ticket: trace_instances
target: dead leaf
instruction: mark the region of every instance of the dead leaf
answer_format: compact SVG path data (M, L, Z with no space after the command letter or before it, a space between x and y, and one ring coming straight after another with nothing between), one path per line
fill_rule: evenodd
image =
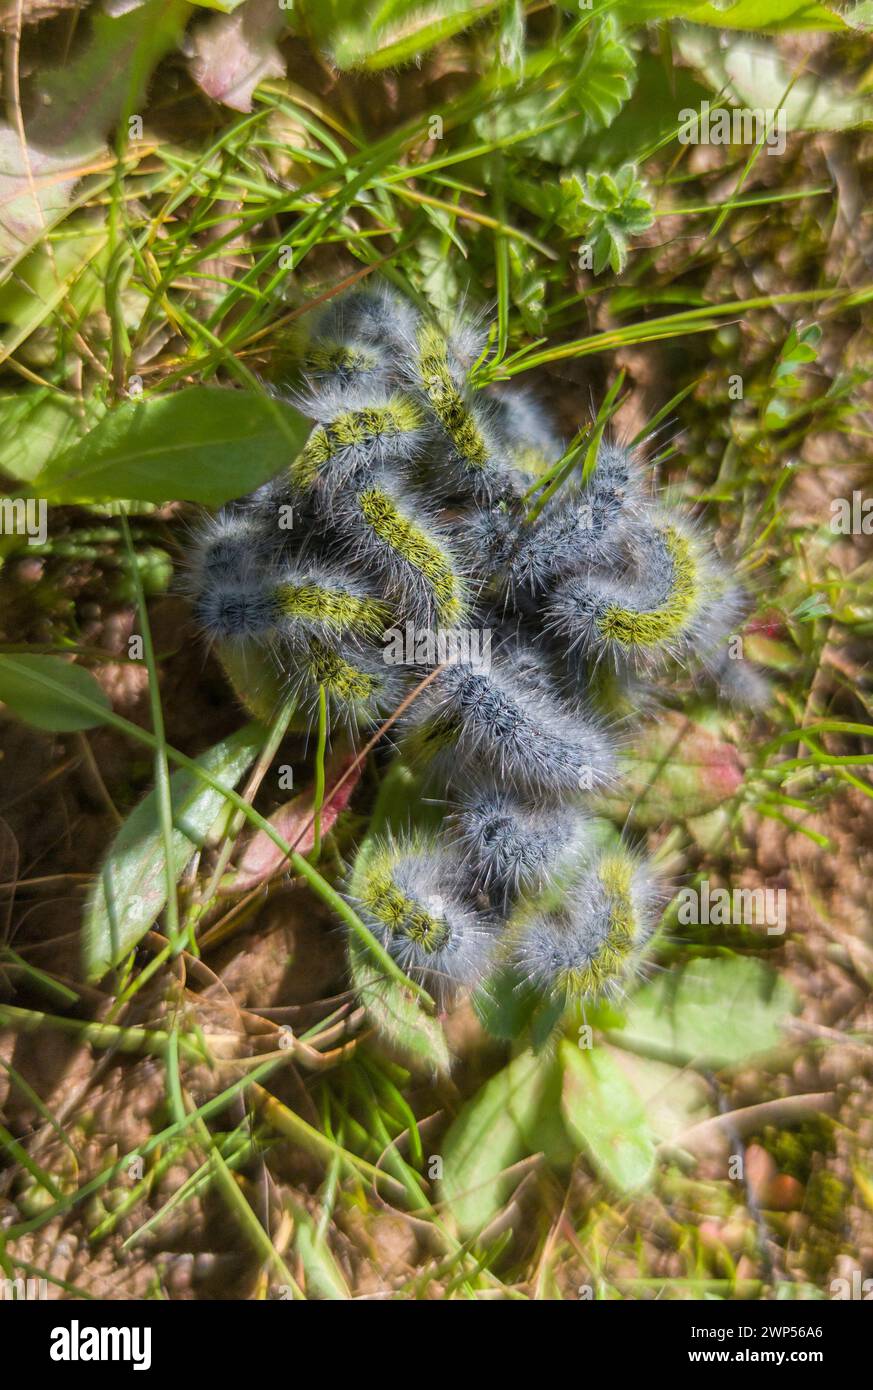
M222 891L236 893L251 890L277 872L285 858L280 849L264 832L258 831L249 840L242 853L236 873ZM314 842L312 820L314 799L311 787L280 808L270 819L271 826L299 853L304 855L312 849ZM321 833L326 834L346 807L360 777L360 765L343 783L335 795L326 799L321 811ZM346 757L334 765L328 764L325 783L329 789L339 781L356 760L352 757ZM299 843L295 843L304 831Z
M264 79L284 77L285 62L274 41L285 28L284 13L275 0L248 0L232 14L215 16L200 26L194 36L190 69L192 77L209 97L242 112L251 111L254 91Z

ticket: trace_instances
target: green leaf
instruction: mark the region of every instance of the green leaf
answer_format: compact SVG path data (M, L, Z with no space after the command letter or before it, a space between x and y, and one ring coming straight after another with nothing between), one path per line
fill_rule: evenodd
M581 53L575 48L568 59L560 48L554 49L555 61L545 64L542 55L537 55L537 74L528 81L514 100L511 91L499 107L476 118L474 128L483 139L513 140L521 129L529 128L538 132L517 144L517 148L555 165L566 166L575 160L587 135L607 128L614 121L631 94L635 71L634 57L622 40L612 19L608 17L591 32L589 44ZM560 122L543 131L537 128L551 122Z
M727 99L752 110L783 110L786 130L841 130L870 122L870 105L866 95L853 95L831 78L825 82L817 77L801 75L795 82L793 68L784 61L774 44L751 38L733 39L724 47L719 35L700 30L676 35L675 44L682 56L709 84L713 91L725 94Z
M562 1109L565 1122L570 1133L584 1150L598 1173L620 1193L633 1192L647 1185L654 1171L655 1146L643 1103L632 1085L608 1051L603 1046L585 1051L566 1039L559 1048L563 1069Z
M711 1112L711 1096L709 1088L701 1076L691 1069L679 1067L630 1052L603 1042L597 1050L605 1052L636 1093L645 1109L648 1128L657 1142L670 1142L685 1130L707 1117Z
M350 936L348 943L349 966L354 989L369 1018L388 1043L399 1051L407 1061L435 1074L445 1074L451 1069L451 1058L443 1029L438 1020L426 1014L413 996L399 984L382 974L369 951L357 938Z
M336 66L343 70L358 69L377 71L415 61L431 48L467 28L498 8L503 0L440 0L439 5L423 6L420 0L389 0L376 9L372 4L348 3L339 8L322 0L306 0L307 19L321 44L327 47Z
M97 980L122 959L151 927L166 904L167 888L163 840L159 826L157 800L154 790L135 808L119 830L90 892L84 918L83 952L88 979ZM177 881L197 847L203 845L208 832L227 803L220 792L206 785L192 772L180 771L170 778L173 814L172 867ZM264 739L264 728L252 723L216 745L198 758L197 763L232 789L252 763Z
M255 490L294 456L306 437L308 426L301 415L289 405L251 391L226 390L196 386L162 398L125 402L109 413L82 440L55 460L33 483L34 490L52 502L101 501L130 497L155 502L181 498L214 507Z
M498 1073L464 1105L447 1132L442 1147L443 1167L441 1194L463 1237L476 1236L493 1218L514 1192L521 1175L505 1171L539 1150L562 1163L573 1154L560 1122L557 1074L554 1057L545 1058L526 1050Z
M614 1043L662 1060L713 1068L733 1065L777 1047L784 1040L783 1025L798 1006L795 992L787 981L758 959L742 957L699 958L650 980L632 997L622 1031L609 1035Z
M66 703L63 691L85 697L107 711L111 708L110 701L92 674L82 667L53 655L28 654L0 655L0 698L21 720L38 728L55 732L70 732L91 728L101 722L96 712L92 715ZM56 692L43 686L38 677L48 677L63 689Z
M289 1207L294 1219L294 1249L300 1260L306 1277L306 1291L308 1297L334 1301L343 1301L351 1298L349 1287L324 1236L320 1234L317 1225L307 1210L298 1203L290 1202Z
M506 966L482 983L473 995L471 1001L479 1021L489 1034L498 1039L508 1041L518 1038L529 1022L539 1000L537 992L525 984L519 975Z
M734 3L706 3L701 0L655 0L629 0L619 5L618 12L623 21L630 23L648 22L661 19L687 21L716 28L780 32L841 30L847 26L841 16L816 0L738 0Z
M38 328L43 326L60 303L66 300L82 315L101 303L104 289L106 232L99 227L96 231L65 238L49 251L45 244L23 257L0 291L0 325L3 331L0 346L0 361L5 360L18 350ZM4 184L0 175L0 190Z
M598 275L608 262L617 275L624 270L628 238L640 234L652 225L655 217L643 182L637 178L635 165L627 164L617 171L615 178L605 172L569 175L560 179L560 200L556 213L558 224L570 234L585 237L593 247L593 272Z
M82 426L78 402L40 388L0 397L0 472L17 481L30 482L48 463L81 436ZM93 425L99 417L100 405L92 400L84 406Z

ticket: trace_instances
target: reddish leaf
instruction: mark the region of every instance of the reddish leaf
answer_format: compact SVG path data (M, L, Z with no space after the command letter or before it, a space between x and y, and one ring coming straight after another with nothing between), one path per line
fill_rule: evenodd
M232 879L224 884L223 891L236 893L250 890L274 875L284 863L284 857L278 847L264 832L258 831L246 843ZM314 791L309 787L282 807L270 817L270 823L298 853L305 855L314 847L314 826L310 824L313 815ZM326 834L346 807L359 780L361 770L360 765L344 782L333 797L326 797L321 813L321 832ZM328 789L340 781L355 759L347 756L326 768L326 785Z

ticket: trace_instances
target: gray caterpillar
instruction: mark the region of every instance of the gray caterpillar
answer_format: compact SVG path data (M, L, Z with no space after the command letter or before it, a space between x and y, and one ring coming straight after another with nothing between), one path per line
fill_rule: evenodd
M760 696L755 673L736 679L722 649L742 612L741 592L698 527L652 498L642 464L630 450L604 441L588 481L569 480L530 524L524 500L561 455L559 442L533 398L523 391L477 392L470 387L469 368L483 354L486 337L466 327L447 335L391 290L377 286L348 293L320 316L304 360L305 385L296 400L315 423L305 446L277 479L204 524L192 547L189 584L200 626L223 653L267 652L273 669L304 711L315 712L324 693L331 723L362 729L387 716L438 661L425 643L405 665L390 664L385 643L389 631L462 634L476 627L498 637L492 663L465 656L443 664L401 723L401 750L450 808L438 838L413 834L381 842L352 877L355 909L403 970L445 1002L504 967L557 1002L614 994L637 968L655 928L660 896L653 872L628 847L596 851L583 801L617 776L615 736L593 698L600 670L629 695L665 662L692 659L724 688ZM276 522L282 509L292 509L296 525L286 532Z

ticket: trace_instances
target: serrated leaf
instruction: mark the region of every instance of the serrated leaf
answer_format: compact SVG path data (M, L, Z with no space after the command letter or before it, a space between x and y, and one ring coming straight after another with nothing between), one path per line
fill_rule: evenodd
M556 50L556 61L547 67L535 83L529 84L515 100L509 93L500 107L475 119L474 128L483 139L515 139L519 131L528 128L534 130L551 122L559 122L519 143L516 147L544 161L563 167L574 161L587 135L608 127L616 118L632 93L635 70L634 56L622 41L612 20L608 17L592 34L587 48L566 61L560 50Z
M33 482L35 492L53 502L107 501L130 496L155 503L179 498L214 507L253 491L292 458L304 441L310 426L290 405L254 392L194 386L165 397L125 402L110 412L74 446L55 460Z
M101 722L97 710L92 715L72 705L64 698L65 692L85 697L103 710L111 709L109 699L92 674L84 668L52 655L23 653L12 655L0 655L0 701L8 706L21 720L38 728L55 732L72 732L91 728ZM58 689L46 688L38 677L49 678Z
M655 1145L642 1100L606 1048L582 1049L565 1039L559 1053L563 1069L562 1110L565 1123L570 1133L586 1153L597 1172L616 1190L623 1193L635 1192L651 1181L655 1163Z
M613 1042L657 1059L712 1068L734 1065L775 1048L785 1040L784 1026L797 1007L797 996L788 982L760 960L743 957L698 958L649 980L633 997L627 1009L624 1029L609 1036Z
M164 844L159 825L157 797L153 790L129 815L115 837L89 895L83 923L83 956L88 980L98 980L130 951L153 924L167 902ZM172 870L177 880L227 803L225 797L186 769L170 777L173 813ZM219 743L195 760L231 790L252 763L264 739L264 728L252 723Z

